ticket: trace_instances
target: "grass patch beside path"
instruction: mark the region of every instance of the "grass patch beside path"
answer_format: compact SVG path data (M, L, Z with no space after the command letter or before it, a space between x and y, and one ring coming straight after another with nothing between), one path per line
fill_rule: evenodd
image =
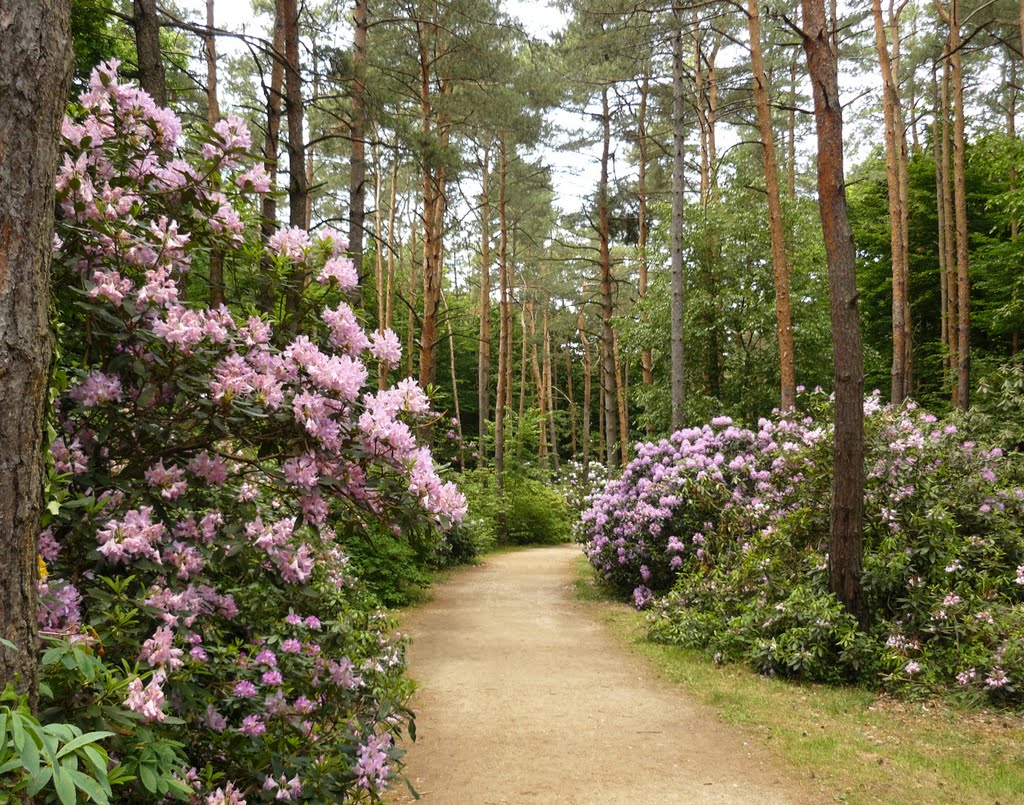
M860 688L793 683L764 677L741 665L717 666L699 651L647 642L644 636L644 616L609 598L582 557L575 585L577 597L596 609L614 633L635 651L648 658L664 676L719 713L721 718L775 751L782 763L781 771L820 788L822 802L840 802L855 805L1012 805L1024 803L1024 716L958 709L944 702L915 703L891 699Z

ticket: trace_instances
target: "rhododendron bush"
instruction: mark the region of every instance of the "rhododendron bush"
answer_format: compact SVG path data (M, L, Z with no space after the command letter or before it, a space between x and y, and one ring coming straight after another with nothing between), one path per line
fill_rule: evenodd
M1005 703L1021 702L1024 685L1024 493L1018 458L975 442L954 421L941 421L914 406L883 406L876 395L866 399L867 477L863 582L871 619L862 629L828 591L827 556L832 440L830 399L819 392L802 396L803 413L760 420L756 431L740 427L723 417L702 428L686 429L659 443L637 445L636 457L622 476L593 497L583 517L583 537L591 562L607 580L640 607L651 607L651 630L655 638L706 648L722 660L746 660L763 672L826 680L857 680L898 688L948 688Z
M53 716L118 733L106 747L132 778L125 802L161 801L168 795L208 802L335 801L376 797L396 772L395 738L407 720L403 644L348 566L345 540L367 529L422 533L460 522L466 503L454 485L442 481L428 449L418 444L412 425L431 412L428 397L411 379L377 391L366 385L378 362L396 365L401 351L394 333L366 334L350 301L357 279L340 235L285 229L260 246L251 197L267 190L267 176L248 156L250 137L241 120L229 116L186 158L179 119L118 78L115 63L96 70L77 114L64 123L64 158L59 173L55 278L66 389L55 399L52 457L60 481L39 549L44 562L39 620L49 647L44 657L44 700ZM231 270L253 274L270 267L273 280L309 281L301 314L279 323L244 297L213 310L195 301L208 297L202 272L213 249L223 253Z

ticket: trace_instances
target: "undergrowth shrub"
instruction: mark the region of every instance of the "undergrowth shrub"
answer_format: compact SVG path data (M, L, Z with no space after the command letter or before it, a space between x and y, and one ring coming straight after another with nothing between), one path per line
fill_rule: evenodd
M956 421L941 421L914 406L882 406L876 395L865 400L867 446L863 584L871 618L862 630L828 590L827 555L831 478L832 408L828 396L818 393L801 397L801 413L759 422L756 433L719 418L706 428L686 430L657 445L640 445L621 482L611 482L584 515L585 539L591 562L613 586L640 606L651 606L650 631L653 638L705 648L722 661L746 661L762 672L825 681L854 680L901 690L957 690L965 696L1002 704L1020 704L1024 690L1024 491L1018 458L965 437Z
M371 371L399 364L400 344L391 331L366 334L351 302L358 278L339 235L282 229L262 245L252 197L269 188L263 169L246 154L251 140L241 121L231 116L198 140L201 154L185 159L178 118L117 77L116 63L97 68L74 120L65 121L54 276L63 366L55 375L53 471L47 528L41 536L42 717L104 735L103 746L117 761L115 800L139 804L180 800L215 803L375 801L397 772L401 754L394 743L409 721L403 645L379 605L388 591L419 580L392 577L410 556L425 557L444 539L436 533L462 519L466 501L415 439L413 427L431 412L427 394L409 379L378 391L367 386ZM203 306L209 287L204 271L213 252L241 279L229 308ZM256 297L257 278L293 295L266 313Z
M503 494L499 495L496 480L492 471L487 468L464 472L460 479L460 488L466 496L472 514L466 522L481 544L508 545L555 544L570 541L573 523L572 512L558 488L539 474L535 476L523 471L506 473Z

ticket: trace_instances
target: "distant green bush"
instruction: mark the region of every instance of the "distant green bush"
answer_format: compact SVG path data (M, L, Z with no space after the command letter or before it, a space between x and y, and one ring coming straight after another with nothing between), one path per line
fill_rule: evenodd
M570 541L573 519L572 510L559 490L541 477L526 472L506 473L503 494L499 496L494 473L488 469L478 469L464 473L459 482L468 502L469 510L463 526L470 531L480 545L509 545L554 544Z

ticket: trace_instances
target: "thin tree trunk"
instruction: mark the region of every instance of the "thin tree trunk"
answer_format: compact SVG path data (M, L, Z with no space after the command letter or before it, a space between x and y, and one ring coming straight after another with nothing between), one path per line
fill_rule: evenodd
M577 425L576 420L577 408L575 400L574 391L573 370L570 345L567 340L565 345L566 371L566 391L568 402L571 456L574 461L577 457L578 453Z
M780 372L780 405L782 412L795 409L796 398L795 363L789 278L791 273L785 236L785 230L779 186L773 122L761 49L760 13L757 0L748 0L748 20L754 93L763 158L768 209L775 296L776 326Z
M368 0L355 0L353 17L354 33L352 55L352 67L351 122L350 127L351 151L349 191L349 248L359 279L363 276L363 256L365 229L366 165L365 139L367 126L366 114L366 76L368 21Z
M643 79L640 90L640 97L637 121L638 131L639 167L637 188L638 204L638 236L639 268L638 295L642 301L648 296L648 244L649 232L648 209L648 195L646 178L648 159L647 108L649 93L650 65L648 60L644 65ZM651 345L645 343L642 354L643 383L648 386L653 385L653 358ZM648 422L647 433L651 434L651 426ZM644 321L648 320L645 310Z
M305 160L305 147L303 125L303 103L299 53L298 0L277 0L279 13L284 19L284 41L286 62L285 75L285 104L288 134L287 148L289 163L289 224L293 227L305 227L308 190ZM296 264L290 275L286 295L286 308L291 318L292 328L298 328L301 314L301 302L306 280L306 269L300 264Z
M279 5L275 7L275 19L271 59L271 80L266 100L267 125L263 151L264 166L269 176L271 192L262 195L260 219L261 239L265 245L277 229L277 180L279 164L279 151L284 79L284 20ZM261 259L260 306L263 311L268 313L275 307L279 292L269 256L266 252Z
M449 308L443 291L441 297L446 318L447 332L450 360L450 372L452 387L453 402L456 424L460 469L463 473L466 470L462 423L458 387L458 380L455 356L455 343Z
M804 34L803 40L813 92L818 146L818 194L828 270L835 379L835 440L833 456L833 482L831 506L831 533L828 557L831 590L848 611L863 623L867 614L861 583L863 542L864 482L863 368L856 285L856 255L849 221L844 178L842 111L839 95L837 55L830 41L823 0L802 0Z
M527 330L526 329L526 300L524 299L520 306L520 328L521 340L518 415L518 425L521 430L525 411L526 384L528 357Z
M620 358L618 333L613 328L612 335L612 349L617 395L616 393L619 441L619 460L623 466L628 463L629 435L627 401L628 390L625 384Z
M949 28L948 50L951 72L954 123L953 128L953 190L956 237L957 293L957 361L956 365L957 391L956 406L965 411L969 405L970 359L970 306L968 229L966 187L964 79L962 60L962 44L960 26L960 0L950 0L948 11L937 2L940 13Z
M490 251L491 225L491 214L489 190L490 180L489 166L490 154L490 146L486 145L483 150L481 165L481 248L478 371L479 446L478 453L481 465L487 461L484 446L487 435L490 410L490 364L491 356L490 287L491 256Z
M581 437L583 472L584 484L587 481L589 470L591 431L592 366L591 368L590 345L585 332L583 312L581 308L577 318L577 331L583 350L583 373L584 385L582 402Z
M406 340L406 374L410 377L414 375L415 349L415 322L417 273L416 269L417 241L417 232L418 217L414 208L413 212L409 245L409 269L407 291L408 297L407 301L408 313Z
M499 225L498 267L499 271L499 345L495 419L495 469L499 494L503 489L504 457L504 425L509 367L509 352L508 269L507 183L507 149L503 132L499 137L499 201L498 205Z
M948 367L949 375L952 379L952 400L954 405L958 405L958 388L955 377L957 363L958 341L957 335L958 323L958 302L956 248L956 234L953 209L953 195L951 179L951 156L952 152L950 110L950 67L947 48L943 55L943 72L941 89L942 119L942 141L941 148L943 200L943 218L945 229L945 237L947 281L947 298L949 306L947 316L948 332L947 341L949 346Z
M549 426L550 447L553 465L557 472L560 468L559 443L556 427L554 386L557 369L552 357L549 323L549 310L550 300L545 300L543 316L544 365L545 385L547 396L547 409L549 421Z
M382 203L383 183L381 157L379 146L373 146L374 166L374 264L375 292L377 307L377 331L382 334L386 326L385 274L384 241L383 234ZM387 372L383 362L378 368L378 388L384 388Z
M539 465L546 467L548 462L548 434L547 430L548 422L545 377L539 358L538 351L536 327L536 308L532 301L529 305L530 339L530 349L533 381L536 391L536 399L539 423L539 438L538 461Z
M218 86L216 40L212 32L215 27L214 4L216 0L206 0L206 26L209 33L203 37L203 47L207 70L206 94L207 98L207 122L211 130L221 119L218 95ZM214 246L211 250L209 260L209 306L215 309L224 303L224 280L223 276L224 254L221 248ZM219 185L220 178L218 174L215 180Z
M387 270L385 301L385 327L390 329L393 325L394 295L394 287L396 275L396 254L401 248L400 238L396 232L397 204L397 192L399 168L399 163L397 150L393 154L392 171L390 185Z
M59 154L60 128L68 93L72 62L69 2L65 0L38 0L4 11L0 43L0 207L0 363L4 380L0 385L0 547L0 636L14 644L14 650L0 645L0 690L9 682L35 706L38 692L38 653L36 620L37 546L46 463L44 457L44 415L53 342L49 319L50 266L53 243L54 180Z
M932 76L933 98L933 152L936 182L937 238L940 286L940 321L943 373L948 369L948 356L950 348L949 332L948 269L946 262L948 250L946 242L945 209L945 176L942 164L942 152L940 134L940 105L937 72L933 67Z
M913 396L914 382L913 325L911 309L909 218L910 205L909 198L909 159L906 126L902 101L899 92L900 80L901 38L899 30L899 10L895 9L893 0L889 0L890 38L893 44L892 73L896 96L896 102L894 118L899 174L900 221L902 241L901 283L903 292L903 304L904 342L905 393L907 397ZM916 132L914 121L914 102L911 94L911 128ZM915 78L912 70L908 83L912 94Z
M797 56L795 50L790 67L790 106L788 118L788 195L791 200L796 200L796 133L797 77Z
M134 30L137 55L140 86L153 98L157 106L166 107L168 102L167 95L166 76L162 58L160 43L160 28L156 0L133 0L133 12L131 23Z
M907 326L904 317L906 306L906 282L903 225L904 215L900 190L900 160L896 118L900 113L897 80L890 55L880 0L871 0L876 49L883 85L884 136L890 229L892 292L892 333L893 351L891 369L891 400L897 404L907 396L906 339Z
M614 360L612 319L614 314L613 283L609 242L608 177L610 153L610 114L607 87L602 91L602 125L603 139L598 197L601 313L602 327L602 394L605 419L605 455L608 466L616 466L618 462L616 449L619 438L617 423L617 389Z
M684 310L683 219L684 194L685 146L684 91L682 56L682 23L677 10L673 46L673 167L671 181L672 204L671 221L671 304L670 308L671 326L671 426L674 431L682 427L685 419L685 357L683 327Z

